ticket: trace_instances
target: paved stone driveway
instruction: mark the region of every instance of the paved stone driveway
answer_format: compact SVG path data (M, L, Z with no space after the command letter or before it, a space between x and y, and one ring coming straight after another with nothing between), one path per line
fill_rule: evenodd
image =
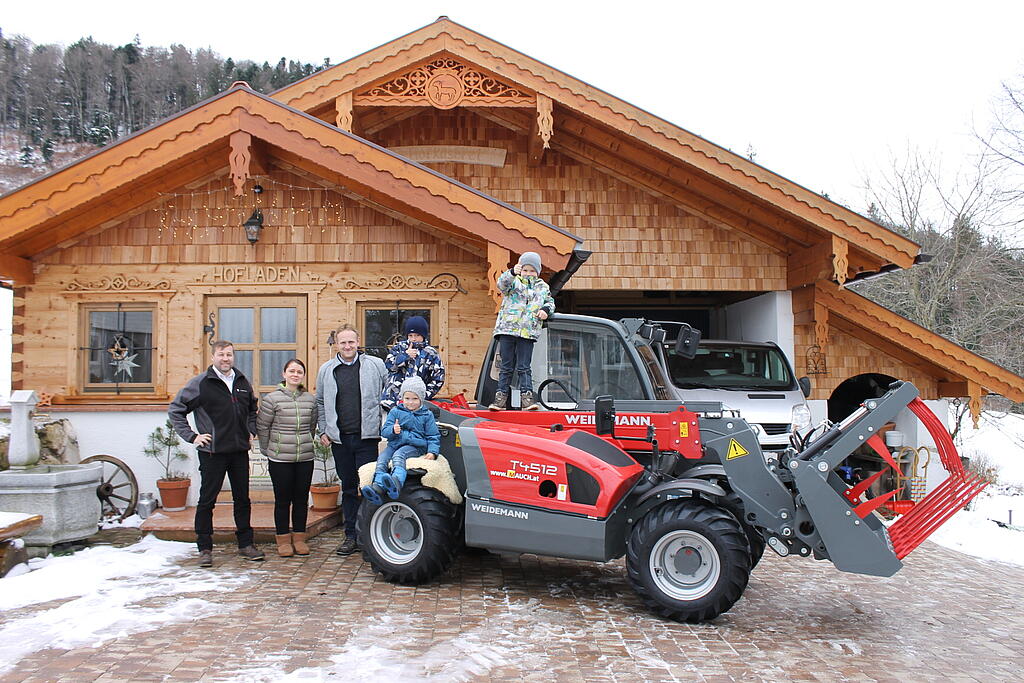
M123 638L98 649L44 650L24 659L3 680L17 681L242 680L292 680L584 681L1021 681L1024 672L1024 568L978 561L929 543L910 556L903 572L888 580L837 573L829 564L806 559L780 559L769 552L754 573L744 598L713 624L687 625L665 622L648 614L629 588L621 561L605 565L525 556L514 559L485 554L464 555L440 582L422 587L393 586L377 579L358 554L343 559L333 554L341 533L335 530L314 540L310 558L272 559L258 566L240 561L221 545L216 571L246 572L252 579L244 590L197 596L225 605L224 613L188 624Z

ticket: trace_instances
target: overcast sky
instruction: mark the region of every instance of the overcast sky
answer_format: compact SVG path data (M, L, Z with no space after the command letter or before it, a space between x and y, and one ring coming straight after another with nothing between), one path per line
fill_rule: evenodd
M275 62L281 57L319 63L327 56L334 64L432 22L441 14L744 156L752 148L758 163L817 192L823 192L857 210L864 209L863 177L878 172L890 157L913 147L940 154L945 169L956 168L973 148L971 130L985 128L1001 82L1024 72L1024 2L681 2L580 3L564 2L385 2L225 3L185 0L155 5L138 2L5 2L0 18L3 35L23 34L37 43L71 43L84 35L109 44L126 44L138 34L144 45L209 47L224 57Z

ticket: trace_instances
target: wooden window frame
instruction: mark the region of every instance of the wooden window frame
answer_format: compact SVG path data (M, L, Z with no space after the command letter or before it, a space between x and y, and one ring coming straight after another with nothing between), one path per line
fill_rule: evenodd
M166 385L167 371L167 337L168 301L174 294L173 290L141 294L130 292L106 292L65 292L69 305L68 320L71 327L67 360L66 391L60 400L73 403L139 402L166 401L170 398ZM88 312L98 310L116 310L119 303L123 307L152 310L153 322L152 382L142 389L123 384L121 390L97 390L104 385L91 385L86 381L88 369L83 348L89 343L88 322Z
M203 299L204 317L217 308L254 308L257 312L254 316L254 342L240 342L230 339L236 351L253 351L253 377L248 378L257 393L264 393L273 389L271 385L260 385L257 369L258 365L257 350L275 350L275 347L296 348L296 355L307 364L307 386L310 372L315 375L315 369L310 370L310 359L302 357L308 353L309 345L308 333L309 317L309 301L306 294L272 294L259 292L249 295L232 295L208 294ZM289 307L289 302L293 303L296 310L296 341L292 343L283 342L275 343L262 343L258 340L260 323L258 312L261 307ZM204 363L209 366L210 340L206 338ZM222 338L220 331L215 327L213 342Z

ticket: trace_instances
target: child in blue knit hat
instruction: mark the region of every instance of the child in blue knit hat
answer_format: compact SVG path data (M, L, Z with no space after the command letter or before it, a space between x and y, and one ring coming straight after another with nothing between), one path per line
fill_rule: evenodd
M385 360L385 366L388 372L380 399L382 407L389 411L399 403L401 383L409 377L418 377L423 380L426 392L425 399L430 400L437 396L445 381L445 367L437 349L428 343L429 334L428 323L422 316L412 316L406 320L403 330L405 338L392 346Z
M403 381L400 388L401 403L389 412L381 430L381 436L388 440L388 445L378 458L372 484L361 488L362 495L374 505L381 505L385 495L392 500L397 499L406 479L406 462L407 458L423 456L430 460L435 459L440 449L440 435L435 418L425 404L425 385L419 377L412 377Z

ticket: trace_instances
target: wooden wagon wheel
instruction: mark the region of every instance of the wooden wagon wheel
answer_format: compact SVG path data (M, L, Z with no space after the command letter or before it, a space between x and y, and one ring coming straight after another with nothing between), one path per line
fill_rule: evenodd
M122 461L110 455L101 454L82 459L81 464L98 462L102 463L102 477L101 482L97 488L97 495L102 504L102 518L116 517L118 521L122 521L127 517L134 514L138 500L139 488L135 475L129 467Z

